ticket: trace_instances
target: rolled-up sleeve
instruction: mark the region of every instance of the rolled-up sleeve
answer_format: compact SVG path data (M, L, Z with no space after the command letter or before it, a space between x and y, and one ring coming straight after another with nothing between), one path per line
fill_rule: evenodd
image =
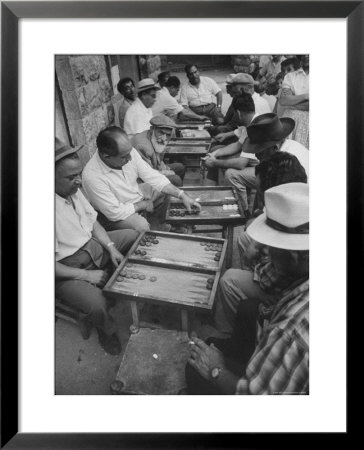
M167 177L166 177L156 170L150 167L142 158L138 152L134 148L133 156L134 162L136 165L139 177L145 182L149 183L153 187L158 191L161 192L164 187L171 183L170 182Z
M91 178L83 178L83 186L88 198L96 210L104 214L107 219L111 221L115 221L124 220L135 212L134 204L130 203L121 203L113 193L107 183L99 176Z

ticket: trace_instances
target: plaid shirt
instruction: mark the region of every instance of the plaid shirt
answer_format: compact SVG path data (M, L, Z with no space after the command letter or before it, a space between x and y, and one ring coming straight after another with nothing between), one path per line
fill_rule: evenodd
M240 379L237 385L236 394L243 395L278 394L308 394L309 386L309 281L306 280L288 293L279 301L273 310L268 322L262 329L258 326L258 345L246 368L245 377Z
M276 294L280 294L283 290L288 288L294 280L292 277L288 277L287 275L283 276L278 273L273 265L269 256L263 256L258 263L254 267L253 277L254 281L258 282L260 287L266 292L273 295Z

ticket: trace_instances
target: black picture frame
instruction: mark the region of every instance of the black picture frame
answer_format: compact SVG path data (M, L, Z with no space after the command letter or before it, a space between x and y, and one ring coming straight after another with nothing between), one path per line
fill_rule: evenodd
M1 205L1 381L1 448L12 449L46 449L147 448L256 448L261 446L263 440L272 443L273 434L236 433L196 434L142 433L138 434L72 433L51 434L43 433L18 433L18 426L18 309L17 299L18 275L18 174L18 21L23 18L231 18L346 18L348 43L347 54L347 73L349 82L347 88L347 177L348 181L347 212L347 240L349 255L347 262L347 284L350 288L348 294L356 292L356 287L363 274L363 257L359 263L354 259L358 249L361 256L363 247L363 185L364 113L362 103L364 96L364 1L219 1L173 2L173 7L165 7L167 3L158 1L116 2L39 2L2 2L1 7ZM296 438L301 446L307 442L311 434L307 433ZM280 434L279 441L283 447L292 436ZM335 442L348 437L348 433L340 433L335 438ZM333 176L333 187L337 188L338 179ZM344 208L338 206L339 214L345 214ZM334 66L328 71L334 76ZM316 433L315 442L320 440Z

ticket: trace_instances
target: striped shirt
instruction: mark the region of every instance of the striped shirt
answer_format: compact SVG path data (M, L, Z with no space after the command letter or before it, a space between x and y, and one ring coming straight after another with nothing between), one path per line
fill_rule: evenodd
M308 394L309 390L309 280L306 280L288 293L278 302L267 324L258 328L258 344L246 368L245 376L239 380L236 390L237 395L259 395L263 394L280 395L288 394L293 395Z

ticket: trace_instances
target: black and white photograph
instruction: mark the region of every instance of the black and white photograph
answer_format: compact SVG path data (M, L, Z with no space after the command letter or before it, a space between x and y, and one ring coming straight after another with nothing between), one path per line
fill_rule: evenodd
M295 54L55 54L55 164L54 168L55 298L55 395L310 395L309 350L309 166L310 54Z

